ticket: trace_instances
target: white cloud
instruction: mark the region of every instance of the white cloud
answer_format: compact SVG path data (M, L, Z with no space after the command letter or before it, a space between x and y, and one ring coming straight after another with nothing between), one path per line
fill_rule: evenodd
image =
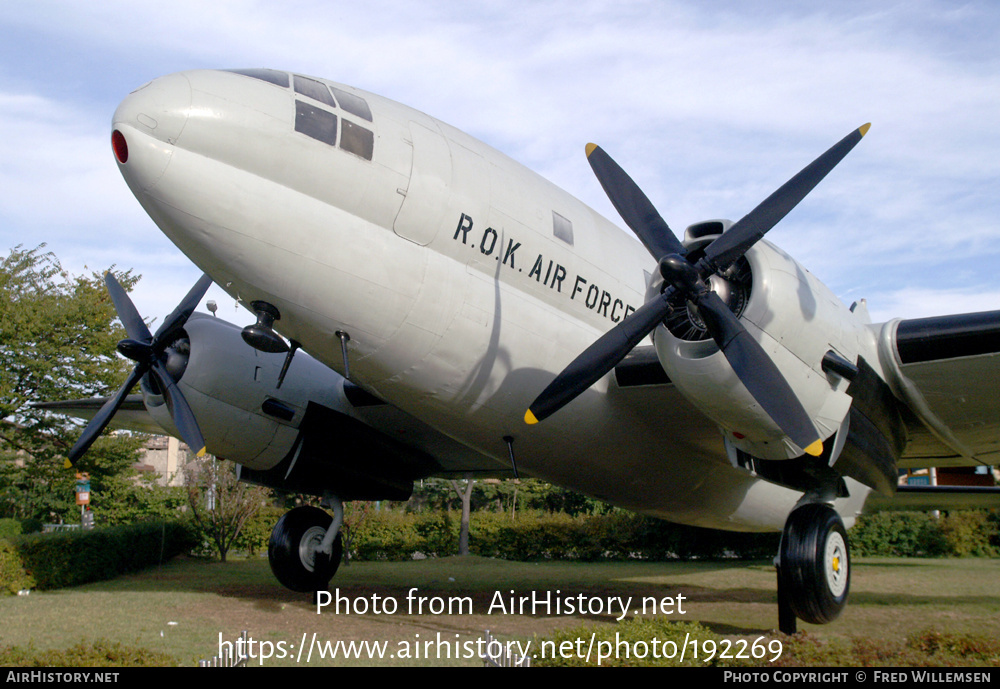
M402 100L491 143L619 221L590 172L581 149L596 140L627 167L678 233L695 220L721 216L736 219L851 128L871 119L871 134L772 235L775 240L843 294L883 294L925 280L924 304L937 289L947 304L953 278L978 280L988 295L1000 246L1000 204L994 193L1000 174L1000 60L993 42L1000 16L987 5L938 2L899 3L487 2L260 3L179 1L168 4L10 2L0 9L0 25L13 42L26 41L15 64L0 72L0 156L0 209L5 243L31 234L76 263L134 265L158 294L179 280L178 298L198 276L192 267L186 281L173 278L186 262L152 227L116 173L107 142L107 118L127 91L158 74L190 67L273 66L337 79Z
M1000 288L987 289L969 288L947 289L908 288L875 295L867 299L870 313L874 322L884 322L898 317L905 318L919 318L939 316L960 313L971 313L983 311L996 311L1000 305Z

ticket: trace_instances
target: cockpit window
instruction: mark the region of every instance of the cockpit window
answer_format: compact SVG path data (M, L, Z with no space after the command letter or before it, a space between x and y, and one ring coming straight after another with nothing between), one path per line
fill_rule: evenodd
M298 93L333 107L337 105L330 93L326 85L318 81L298 75L294 76L294 90Z
M289 77L288 73L270 69L232 69L226 71L262 80L281 87L287 88L289 85Z
M367 103L363 98L342 90L335 87L331 87L342 109L351 114L371 122L372 120L372 114Z
M342 127L340 147L344 150L352 153L368 160L372 160L374 145L374 137L373 132L346 119L342 118Z
M296 109L295 130L332 146L336 146L337 130L337 117L332 113L296 99Z
M341 128L338 148L370 161L374 158L374 132L362 125L351 120L349 116L373 122L372 112L364 98L317 80L294 74L294 92L315 102L315 104L297 97L295 101L296 113L294 130L331 146L338 146L338 114ZM271 72L274 70L246 70L250 72ZM342 113L336 113L338 106ZM334 109L333 113L326 107Z

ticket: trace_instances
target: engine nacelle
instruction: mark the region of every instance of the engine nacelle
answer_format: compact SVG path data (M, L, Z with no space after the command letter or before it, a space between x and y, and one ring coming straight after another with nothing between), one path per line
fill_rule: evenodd
M407 499L414 479L431 474L437 463L425 451L399 443L395 436L418 431L417 423L345 380L341 375L302 352L296 354L279 389L277 383L286 355L260 352L245 343L239 327L216 318L195 314L186 322L181 338L168 349L168 364L199 425L209 453L241 464L241 478L264 485L300 492L320 494L330 490L344 499ZM145 378L142 383L143 402L153 419L168 432L178 435L164 399Z
M856 362L868 337L863 323L828 289L797 262L775 246L762 239L724 276L712 276L710 285L735 312L751 336L755 338L774 361L812 419L822 439L827 439L839 430L847 417L852 401L846 392L849 381L821 369L823 358L831 350L849 362ZM726 438L738 449L761 459L790 459L804 454L774 423L743 386L717 345L705 331L695 308L681 308L653 332L658 357L669 378L692 403L720 426ZM692 253L730 225L726 220L689 227L686 244ZM657 273L648 285L647 299L661 291L663 280Z
M206 440L206 448L209 453L249 467L267 469L278 463L292 449L307 402L316 396L327 404L335 404L337 400L328 393L339 387L339 375L304 356L291 368L281 390L275 388L283 359L280 355L261 354L243 342L238 327L220 319L193 314L184 327L189 343L186 362L177 383L191 408ZM142 383L142 392L146 409L159 425L174 434L175 429L164 399L151 385L147 376ZM273 400L289 411L283 412L284 419L263 412L268 400Z

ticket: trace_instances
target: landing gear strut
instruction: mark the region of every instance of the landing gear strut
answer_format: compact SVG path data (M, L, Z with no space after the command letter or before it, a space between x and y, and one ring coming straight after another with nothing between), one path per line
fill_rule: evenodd
M839 515L830 506L820 503L811 503L796 508L787 519L782 536L777 565L779 616L779 630L790 635L796 632L797 618L812 624L823 624L833 621L840 614L847 602L850 579L850 559L846 531Z
M268 553L271 569L275 576L285 587L298 592L314 592L327 589L329 583L339 566L343 550L342 539L339 533L343 518L343 509L339 500L334 500L335 518L320 508L308 506L294 508L285 514L274 527L269 543Z

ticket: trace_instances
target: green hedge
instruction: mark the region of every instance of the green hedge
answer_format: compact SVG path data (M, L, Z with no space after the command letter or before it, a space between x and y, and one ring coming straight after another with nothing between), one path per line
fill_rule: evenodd
M514 560L572 559L585 561L638 559L653 560L680 559L769 559L778 552L779 533L740 533L684 526L615 509L608 514L575 517L560 513L520 511L514 520L506 513L473 512L470 527L470 551L476 555ZM925 513L889 512L860 517L848 534L853 554L863 556L935 557L940 556L1000 556L1000 512L970 511L956 512L936 517ZM457 554L459 519L457 513L439 512L412 514L396 510L371 512L356 529L352 557L363 560L410 560L416 552L431 557Z
M190 529L184 524L177 522L150 522L91 530L24 535L0 540L0 588L12 593L24 588L53 589L112 578L121 574L140 570L166 560L186 551L195 545Z
M395 561L411 559L414 553L424 551L417 527L420 517L399 511L383 510L368 515L361 526L354 531L354 557L363 560L388 560Z
M16 667L20 668L35 667L63 668L100 667L170 667L179 665L178 659L165 653L145 648L124 645L119 642L112 642L105 639L98 639L94 641L82 641L67 649L37 649L30 641L27 647L0 647L0 667Z
M512 519L508 513L473 512L470 531L470 551L476 555L514 560L570 559L587 561L637 559L651 560L732 558L747 559L771 558L777 553L779 535L738 533L688 527L617 510L603 515L584 516L524 511ZM148 567L197 546L197 537L189 527L178 522L146 523L92 530L49 534L15 535L19 527L11 519L0 525L6 537L0 539L0 590L13 593L26 588L52 589L109 578ZM1000 512L971 511L950 513L937 518L925 513L888 512L860 517L848 534L853 554L860 556L1000 556ZM426 556L456 555L460 528L458 514L446 511L413 514L398 510L382 510L368 513L355 529L352 557L362 560L410 560L419 552ZM263 541L263 528L255 540Z
M736 558L753 559L773 556L777 551L779 534L753 534L724 532L683 526L618 510L608 514L591 516L570 516L562 513L520 512L515 519L504 513L473 512L470 527L470 552L477 555L514 560L570 559L587 561L602 560L694 558ZM408 513L396 510L382 510L368 515L355 531L352 557L362 560L409 560L417 553L429 556L445 556L457 553L460 524L458 515L450 512Z
M34 579L25 569L15 546L10 539L0 538L0 594L8 593L15 594L21 590L34 588L36 584Z
M21 535L24 531L20 520L9 518L0 518L0 539L9 539L9 538Z
M853 554L863 556L894 556L917 557L960 556L981 556L994 557L1000 555L1000 512L981 510L949 512L938 517L929 513L917 512L887 512L860 516L848 535Z

